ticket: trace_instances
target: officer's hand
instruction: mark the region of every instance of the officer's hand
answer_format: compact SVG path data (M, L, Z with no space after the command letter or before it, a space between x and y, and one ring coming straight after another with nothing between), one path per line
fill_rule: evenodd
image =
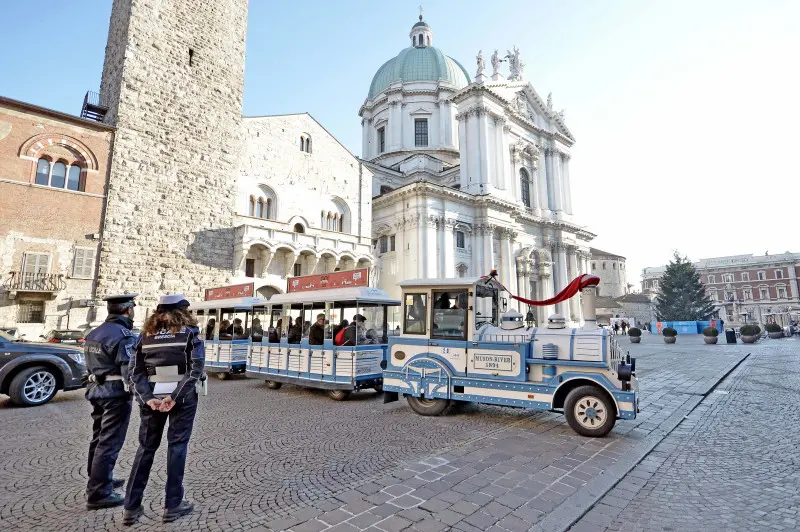
M169 412L174 405L175 405L175 401L170 397L168 396L163 400L159 409L162 412Z
M146 404L153 410L160 410L162 405L162 401L159 399L153 398L155 399L148 400Z

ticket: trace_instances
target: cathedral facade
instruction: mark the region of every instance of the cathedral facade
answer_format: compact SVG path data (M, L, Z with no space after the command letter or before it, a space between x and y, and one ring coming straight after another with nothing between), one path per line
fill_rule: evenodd
M574 138L564 122L563 112L555 113L550 95L545 101L524 78L524 65L516 48L502 57L496 50L491 58L492 74L484 74L484 58L479 52L474 80L460 63L433 46L432 28L421 18L410 31L410 46L378 68L359 113L362 119L362 157L373 174L372 222L379 286L394 295L399 295L398 281L415 278L478 277L496 269L503 284L513 293L532 299L547 299L565 287L576 276L589 272L589 242L596 236L574 221L569 165ZM531 309L540 324L555 310L576 323L582 320L577 299L554 306ZM500 74L500 62L509 63L509 75Z

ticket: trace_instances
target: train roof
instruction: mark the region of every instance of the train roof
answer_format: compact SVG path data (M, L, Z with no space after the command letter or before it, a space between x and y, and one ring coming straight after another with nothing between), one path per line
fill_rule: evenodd
M415 279L402 281L398 283L399 286L404 288L409 287L436 287L440 286L457 287L467 287L472 286L479 282L486 281L486 278L482 277L467 277L463 278L444 278L422 279Z
M223 308L227 309L246 310L251 308L256 305L265 303L267 300L261 298L249 297L242 297L238 298L233 298L216 300L204 301L191 305L189 310L202 310Z
M332 289L308 291L304 292L296 292L273 295L268 301L264 301L261 305L274 304L291 304L304 303L358 301L360 303L374 304L401 305L400 300L391 298L386 292L378 288L362 287L346 287Z

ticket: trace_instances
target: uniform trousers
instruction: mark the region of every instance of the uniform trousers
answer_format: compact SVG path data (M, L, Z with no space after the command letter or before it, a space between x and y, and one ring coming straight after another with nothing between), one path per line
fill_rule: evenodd
M93 420L93 435L89 449L87 469L88 479L86 491L87 502L96 502L110 496L112 492L113 471L120 451L124 443L132 407L131 396L124 397L101 399L90 399L93 409L91 416Z
M180 400L166 413L153 410L148 405L141 405L140 410L141 423L139 433L139 447L135 457L127 487L124 508L128 510L135 510L141 505L144 493L149 477L155 454L160 445L165 425L169 422L167 433L167 474L165 508L170 509L177 507L184 498L183 481L188 445L192 430L198 402L197 391L191 390L187 396Z

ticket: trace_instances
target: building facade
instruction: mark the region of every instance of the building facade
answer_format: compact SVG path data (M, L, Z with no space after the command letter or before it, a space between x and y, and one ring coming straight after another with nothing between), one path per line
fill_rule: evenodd
M600 295L615 298L623 296L629 293L625 266L626 258L621 256L594 248L590 248L591 260L591 273L600 277L601 280L598 289Z
M102 222L110 154L115 131L109 126L51 110L0 97L0 260L3 276L0 282L0 326L16 326L28 339L35 340L50 329L81 326L92 320L92 300L96 279L96 262Z
M235 283L254 282L255 293L264 298L287 290L287 277L373 267L371 236L371 199L372 175L360 160L354 156L308 114L243 118L242 123L243 148L239 160L237 182L234 247Z
M400 294L396 283L402 279L479 276L496 269L503 284L514 293L533 299L546 299L559 291L575 277L589 271L589 242L595 235L573 221L569 168L570 152L575 139L565 125L563 113L554 112L551 97L544 100L524 78L518 50L508 51L509 76L499 74L501 58L496 50L491 59L492 75L484 74L484 58L479 54L475 79L457 62L433 46L433 31L421 17L409 33L411 44L377 70L359 114L362 118L362 155L373 174L373 232L378 258L379 286L394 295ZM540 324L555 310L573 322L581 321L579 301L573 299L555 306L532 308Z
M800 272L800 253L787 252L775 255L741 255L703 259L694 263L707 292L715 304L718 317L732 323L758 322L764 324L772 321L786 326L790 320L800 320L800 290L797 283ZM666 266L644 268L642 275L642 291L654 299L658 294L660 281Z

